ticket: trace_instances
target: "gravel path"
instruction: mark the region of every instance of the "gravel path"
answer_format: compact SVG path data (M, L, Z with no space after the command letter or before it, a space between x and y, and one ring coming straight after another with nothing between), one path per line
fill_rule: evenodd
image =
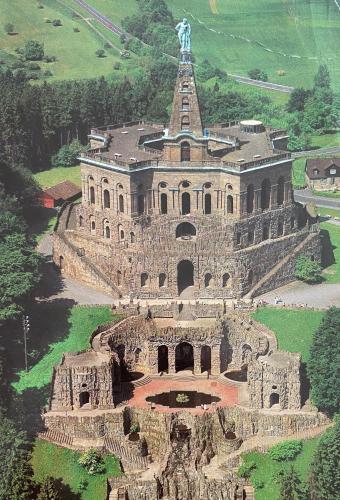
M52 252L52 236L47 234L40 242L37 249L42 254L47 257L47 262L44 267L41 289L41 299L50 301L57 299L69 299L80 305L109 304L113 304L113 297L89 287L78 281L62 275L60 272L52 262L51 258Z
M336 306L340 307L340 284L327 284L309 285L299 281L296 281L275 290L262 295L255 298L256 301L263 300L273 305L275 304L275 297L279 297L286 305L293 305L303 304L309 307L322 308L328 308L332 306Z

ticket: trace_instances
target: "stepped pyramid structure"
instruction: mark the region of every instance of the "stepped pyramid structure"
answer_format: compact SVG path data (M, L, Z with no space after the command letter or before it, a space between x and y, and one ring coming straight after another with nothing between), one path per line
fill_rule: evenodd
M254 119L203 127L193 67L188 53L182 53L175 87L171 118L168 126L139 122L100 127L92 130L90 136L91 150L81 156L82 203L65 207L60 217L54 244L54 261L69 275L112 294L114 298L173 300L177 298L210 299L238 299L245 296L251 297L282 285L294 279L296 256L303 254L320 261L320 240L316 221L310 218L302 206L294 202L291 182L292 160L286 150L287 136L283 130L275 130Z

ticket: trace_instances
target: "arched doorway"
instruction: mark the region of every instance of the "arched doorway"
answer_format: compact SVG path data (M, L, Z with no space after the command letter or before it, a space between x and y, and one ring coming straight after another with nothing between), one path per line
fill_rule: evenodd
M194 267L191 261L183 260L178 264L177 269L177 278L178 292L179 296L185 289L194 285Z
M192 237L196 236L196 229L194 225L188 222L183 222L178 225L176 229L176 238L180 238L189 239Z
M167 372L168 370L168 347L164 345L162 345L158 347L158 373L161 372Z
M90 397L89 392L85 391L79 394L79 399L80 407L84 406L84 405L89 403Z
M270 407L273 407L275 405L279 405L280 399L279 394L277 393L272 393L270 396Z
M182 342L176 346L175 353L175 366L176 372L183 370L188 370L194 368L194 361L193 346L186 342Z
M201 373L205 372L206 371L210 372L211 370L211 347L206 345L204 345L201 350Z

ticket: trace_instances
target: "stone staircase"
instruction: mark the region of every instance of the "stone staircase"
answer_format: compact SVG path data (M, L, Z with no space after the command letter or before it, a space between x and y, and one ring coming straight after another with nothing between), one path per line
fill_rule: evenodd
M253 287L244 297L244 299L251 298L265 292L260 289L279 272L283 269L282 268L298 255L304 247L307 244L315 237L314 233L310 234L299 243L293 251L293 252L287 255L283 258Z
M123 469L126 473L127 471L146 470L148 467L148 458L138 455L131 450L123 443L112 437L105 436L104 441L104 447L111 453L112 453L119 458L122 464Z
M71 448L73 444L73 438L69 435L65 434L54 429L48 429L47 431L39 433L38 436L39 438L53 443L61 446Z
M146 375L135 381L132 381L133 386L136 387L140 387L146 385L152 381L151 377L148 375Z

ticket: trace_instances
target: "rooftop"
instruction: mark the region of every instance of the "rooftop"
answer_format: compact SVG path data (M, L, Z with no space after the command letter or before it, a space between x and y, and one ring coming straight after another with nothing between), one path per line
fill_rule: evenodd
M56 200L66 200L73 197L81 195L81 188L69 181L64 181L54 186L44 190L44 193Z

